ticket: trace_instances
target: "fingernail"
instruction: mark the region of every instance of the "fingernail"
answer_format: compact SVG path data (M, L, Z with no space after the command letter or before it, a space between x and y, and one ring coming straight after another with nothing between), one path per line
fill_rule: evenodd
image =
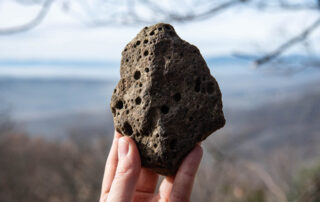
M120 138L119 140L118 147L118 151L119 157L121 160L121 158L126 156L129 150L129 144L124 138Z

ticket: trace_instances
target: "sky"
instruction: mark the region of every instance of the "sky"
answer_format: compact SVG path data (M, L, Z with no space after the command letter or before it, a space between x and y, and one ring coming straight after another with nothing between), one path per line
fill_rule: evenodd
M88 60L111 61L119 61L121 56L121 52L124 47L145 25L125 26L110 26L94 28L90 28L77 19L63 12L59 3L55 3L50 10L48 15L40 25L30 31L22 33L10 35L0 36L0 60L28 60L32 59L43 60L50 60L54 59L65 60ZM281 11L265 12L238 7L222 13L212 18L200 21L181 24L173 23L178 35L185 40L197 46L205 57L211 57L225 55L230 55L235 52L252 53L257 53L271 50L301 29L311 23L317 18L317 13L307 12L285 12ZM39 6L22 6L13 1L2 1L0 4L0 27L3 28L10 26L22 24L33 18L39 9ZM302 49L298 46L291 51L299 51Z
M29 106L35 103L34 107L38 107L36 100L42 101L44 105L40 105L39 112L43 111L43 106L49 107L57 98L56 108L61 108L61 103L78 106L81 110L83 105L74 105L83 98L74 97L73 92L83 96L83 90L72 85L66 87L64 83L54 89L50 82L43 86L36 83L24 83L24 78L43 78L55 79L68 78L100 79L106 81L116 81L119 77L119 68L122 50L129 41L133 39L140 30L147 25L143 24L131 26L109 26L92 28L85 25L78 19L71 16L62 11L60 4L55 3L44 20L40 25L29 31L10 35L0 35L0 78L23 78L17 85L0 86L7 93L4 97L18 110L17 115L24 110L34 113L35 109ZM258 54L272 50L284 41L293 36L303 28L309 25L318 17L319 13L305 12L289 12L277 11L263 12L252 9L238 7L229 10L209 19L181 24L173 23L177 33L183 39L197 46L208 62L213 57L230 56L235 52ZM299 84L318 76L318 74L310 73L306 76L302 73L294 77L286 78L269 75L247 68L225 68L225 65L213 65L209 64L210 70L214 70L213 74L218 81L225 96L233 99L225 99L226 103L234 101L232 96L236 96L235 102L240 106L244 106L248 103L246 95L249 94L249 100L258 102L257 97L264 99L261 94L267 92L272 94L271 98L281 97L284 91L294 84ZM0 0L0 29L7 27L23 24L33 18L39 10L39 6L22 6L11 0ZM100 106L105 106L105 92L113 91L99 88L98 97L88 96L94 100L101 100ZM312 36L314 43L320 43L319 31ZM297 46L287 53L301 53L301 46ZM292 92L297 91L294 86ZM283 89L283 91L276 91L276 89ZM67 99L71 94L73 98ZM92 106L96 106L95 101ZM55 0L59 2L63 0Z

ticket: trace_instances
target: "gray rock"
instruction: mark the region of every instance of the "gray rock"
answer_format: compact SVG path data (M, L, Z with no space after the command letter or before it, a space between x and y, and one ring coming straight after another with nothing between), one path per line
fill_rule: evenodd
M216 130L224 126L225 122L222 106L221 93L217 82L211 75L205 61L196 47L181 39L171 25L160 23L143 29L125 48L122 53L120 73L121 78L114 90L111 101L111 107L114 119L114 124L117 131L134 139L139 149L142 162L142 166L149 168L162 175L174 175L185 156L193 149L196 143L202 141Z

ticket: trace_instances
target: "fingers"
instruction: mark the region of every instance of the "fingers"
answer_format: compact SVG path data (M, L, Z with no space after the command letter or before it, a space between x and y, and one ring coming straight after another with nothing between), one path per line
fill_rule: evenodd
M118 162L118 141L121 136L121 134L115 131L113 142L108 156L105 168L105 170L102 184L101 197L106 193L108 193L110 190L111 185L115 174Z
M158 174L146 168L142 168L140 173L136 189L139 192L154 193L158 180Z
M160 187L159 188L159 196L160 198L159 201L161 201L160 199L167 199L169 198L173 185L174 179L174 177L170 176L166 176L168 177L165 177L161 183Z
M195 176L201 160L203 153L201 146L197 145L195 147L188 155L184 160L181 165L176 175L173 183L172 190L170 196L170 201L178 202L179 201L189 201L194 181Z
M131 138L127 137L121 137L118 142L118 164L114 178L111 187L108 197L107 201L112 201L123 202L132 201L136 186L141 168L140 161L140 157L135 142Z

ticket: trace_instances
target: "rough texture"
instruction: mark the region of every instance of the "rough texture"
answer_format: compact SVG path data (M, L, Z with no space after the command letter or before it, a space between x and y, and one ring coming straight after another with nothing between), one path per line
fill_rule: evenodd
M152 169L160 174L167 175L174 175L183 159L193 148L197 142L201 141L218 129L224 126L225 121L222 109L221 93L216 80L212 77L206 64L197 47L179 38L172 25L160 23L143 29L125 48L122 53L120 74L121 78L114 91L111 101L111 107L114 118L114 124L117 131L124 135L132 137L136 142L139 149L143 166Z

